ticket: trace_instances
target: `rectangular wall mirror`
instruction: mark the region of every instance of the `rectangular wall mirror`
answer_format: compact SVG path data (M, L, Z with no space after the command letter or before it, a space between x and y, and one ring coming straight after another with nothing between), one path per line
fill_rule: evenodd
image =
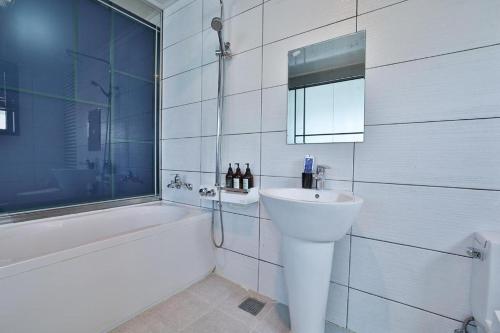
M365 55L366 43L366 35L363 31L293 50L288 53L288 110L287 143L292 144L346 142L362 142L364 134Z

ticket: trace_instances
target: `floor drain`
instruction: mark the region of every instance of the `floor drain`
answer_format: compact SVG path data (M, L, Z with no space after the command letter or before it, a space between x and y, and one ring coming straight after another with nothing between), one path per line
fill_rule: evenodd
M238 307L243 310L255 316L264 308L265 305L266 304L254 298L248 297L250 298L245 299Z

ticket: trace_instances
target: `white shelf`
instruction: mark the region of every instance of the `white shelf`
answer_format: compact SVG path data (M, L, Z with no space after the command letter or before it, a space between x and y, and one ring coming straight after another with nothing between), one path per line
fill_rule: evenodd
M250 189L248 193L245 194L243 193L234 192L222 190L221 195L221 201L224 203L228 203L242 205L248 205L256 203L259 201L259 187L255 187ZM209 190L215 190L215 196L204 196L200 195L200 199L211 201L219 201L219 196L217 190L213 185L206 186L202 185L199 189L206 188Z

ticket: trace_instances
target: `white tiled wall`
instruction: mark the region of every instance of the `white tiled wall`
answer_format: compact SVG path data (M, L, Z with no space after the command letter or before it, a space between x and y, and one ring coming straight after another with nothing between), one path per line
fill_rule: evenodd
M336 243L327 320L360 333L451 333L470 312L469 299L471 260L464 254L474 231L500 229L500 119L500 19L500 2L493 0L405 0L225 0L225 40L231 42L234 57L227 62L222 162L250 162L258 187L299 186L303 155L312 153L320 163L330 165L327 187L354 192L365 199L365 206L351 233ZM218 0L182 0L165 14L163 142L163 195L166 200L209 207L200 201L196 192L172 190L165 187L177 172L196 187L214 182L215 123L217 86L216 35L210 28L211 18L219 15ZM367 30L366 112L365 143L286 146L286 114L287 52L292 49L357 31ZM217 251L217 272L249 288L255 289L286 304L287 298L280 255L280 235L261 204L246 207L223 205L226 239L224 249Z

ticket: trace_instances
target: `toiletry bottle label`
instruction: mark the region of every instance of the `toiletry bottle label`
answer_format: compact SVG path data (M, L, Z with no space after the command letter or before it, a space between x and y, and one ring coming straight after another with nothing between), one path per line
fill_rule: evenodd
M240 178L234 178L233 181L233 188L238 189L240 188Z
M243 182L243 188L244 190L248 190L249 188L249 179L245 179L244 177Z

